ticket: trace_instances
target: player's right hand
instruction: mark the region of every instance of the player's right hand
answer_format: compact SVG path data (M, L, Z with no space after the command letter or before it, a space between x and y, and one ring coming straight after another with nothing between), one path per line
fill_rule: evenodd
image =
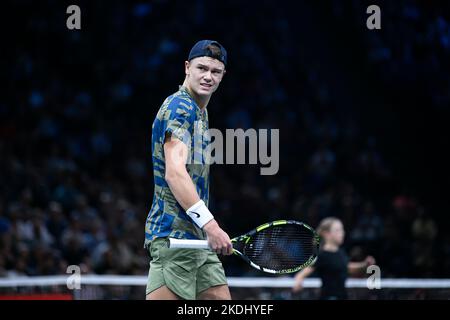
M206 232L209 245L213 251L219 254L227 255L231 255L233 252L232 247L232 243L227 233L222 230L219 226L215 219L213 219L203 226L203 230Z

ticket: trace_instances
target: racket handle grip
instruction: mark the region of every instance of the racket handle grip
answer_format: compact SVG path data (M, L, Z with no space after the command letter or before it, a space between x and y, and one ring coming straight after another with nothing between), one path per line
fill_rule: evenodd
M210 249L209 245L207 240L199 240L183 239L169 238L169 248L177 248L198 249Z

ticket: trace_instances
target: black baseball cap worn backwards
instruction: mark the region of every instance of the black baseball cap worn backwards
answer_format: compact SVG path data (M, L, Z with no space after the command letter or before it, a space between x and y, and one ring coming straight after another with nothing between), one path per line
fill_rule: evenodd
M195 58L203 56L206 56L217 59L222 62L226 67L227 63L227 53L225 49L219 42L211 40L201 40L196 43L192 48L189 54L188 61L189 61ZM220 57L214 56L213 55L210 49L206 48L210 45L214 45L221 49L221 53Z

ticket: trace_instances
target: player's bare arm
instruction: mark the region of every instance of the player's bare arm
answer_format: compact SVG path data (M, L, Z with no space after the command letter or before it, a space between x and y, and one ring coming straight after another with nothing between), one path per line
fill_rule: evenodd
M178 202L186 211L201 200L188 173L185 166L188 154L188 148L184 143L174 137L168 136L165 141L164 148L166 163L166 167L165 178L175 198ZM203 226L203 230L206 232L210 246L215 252L227 255L232 254L232 244L228 235L220 227L215 219L212 219Z

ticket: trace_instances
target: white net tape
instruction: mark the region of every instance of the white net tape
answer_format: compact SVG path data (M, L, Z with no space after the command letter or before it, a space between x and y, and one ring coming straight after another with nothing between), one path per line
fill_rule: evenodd
M228 283L230 287L245 288L256 288L260 287L269 288L289 288L293 286L294 282L293 278L289 277L228 277ZM147 276L90 275L80 275L80 281L81 285L111 285L134 286L145 286L147 283ZM0 287L15 287L66 285L70 276L48 276L22 277L0 278ZM450 279L387 279L380 279L380 288L450 288ZM349 278L346 284L346 288L368 288L367 279L361 279ZM309 278L304 280L303 285L304 288L319 288L321 285L321 280L317 278Z

